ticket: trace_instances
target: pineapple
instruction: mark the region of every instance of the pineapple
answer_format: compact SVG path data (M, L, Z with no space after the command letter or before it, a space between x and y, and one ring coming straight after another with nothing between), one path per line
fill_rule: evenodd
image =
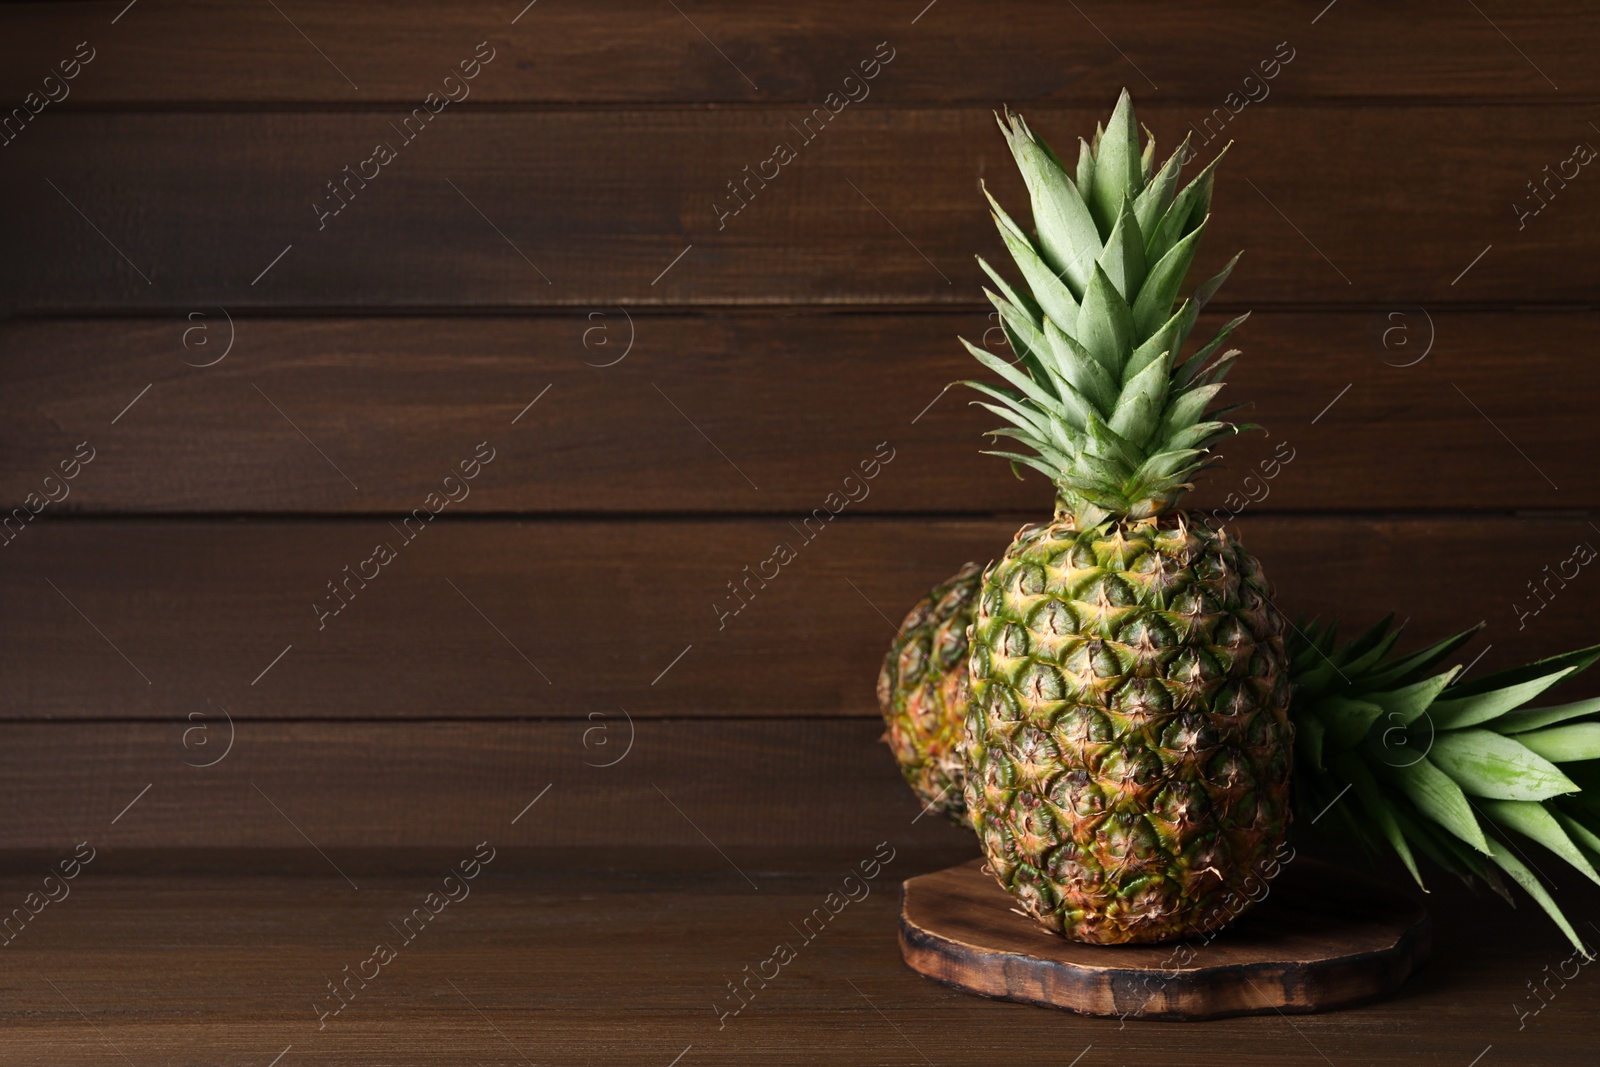
M934 588L908 612L884 660L877 683L877 697L887 727L883 740L888 743L906 780L924 806L970 828L964 800L964 774L958 753L967 703L968 632L982 574L979 564L968 562L954 576Z
M1073 940L1103 944L1158 941L1203 934L1231 920L1249 903L1245 888L1271 877L1289 822L1293 734L1284 628L1259 565L1235 539L1176 506L1217 441L1238 429L1208 410L1237 351L1216 354L1238 318L1186 360L1177 358L1198 313L1234 264L1173 307L1208 218L1214 162L1179 191L1187 142L1158 171L1152 168L1153 140L1141 151L1132 102L1124 90L1106 127L1081 148L1073 171L1012 112L999 121L1030 194L1035 233L1029 235L990 197L995 223L1027 286L1016 289L982 261L1016 364L964 341L970 353L1012 387L967 382L986 397L980 405L1009 424L991 435L1011 438L1025 450L993 453L1046 474L1057 488L1054 520L1025 528L985 572L971 634L970 699L965 726L966 804L991 871L1030 916Z
M1339 828L1371 853L1393 852L1425 890L1416 851L1467 881L1481 879L1510 904L1514 901L1501 873L1526 890L1580 951L1590 952L1515 843L1514 833L1546 847L1593 881L1600 877L1600 697L1534 710L1524 705L1600 659L1600 644L1492 675L1470 685L1460 682L1460 668L1428 673L1474 636L1480 625L1403 658L1392 651L1399 634L1390 617L1354 641L1338 646L1335 627L1305 622L1287 635L1296 747L1292 805L1304 828ZM927 595L907 616L879 675L879 697L888 729L885 736L909 784L926 807L970 828L963 793L965 769L955 752L969 700L966 633L976 606L980 567L972 562Z
M1536 710L1523 707L1549 688L1600 659L1600 644L1466 682L1457 681L1460 668L1429 672L1476 633L1470 629L1404 658L1390 655L1398 633L1386 620L1340 648L1331 627L1306 626L1289 637L1295 683L1292 714L1297 727L1294 806L1308 825L1326 818L1373 851L1392 850L1422 886L1413 847L1451 873L1482 880L1511 903L1502 872L1534 898L1579 951L1590 953L1533 870L1519 839L1543 846L1591 880L1600 882L1600 740L1600 697Z

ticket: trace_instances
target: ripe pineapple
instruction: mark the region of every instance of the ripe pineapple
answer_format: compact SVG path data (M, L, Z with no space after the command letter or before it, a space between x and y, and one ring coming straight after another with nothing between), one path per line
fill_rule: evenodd
M1600 876L1600 697L1534 710L1523 705L1600 659L1600 644L1497 673L1469 685L1459 680L1459 668L1429 674L1477 632L1467 630L1407 656L1392 653L1399 633L1387 618L1359 638L1339 646L1335 626L1303 623L1288 634L1296 749L1292 805L1304 828L1326 831L1336 827L1373 853L1392 851L1425 889L1414 849L1468 882L1479 878L1510 904L1514 901L1500 871L1528 892L1579 950L1589 951L1515 842L1514 834L1546 847L1594 881ZM966 631L976 607L980 568L970 563L923 599L907 617L880 673L879 688L890 744L911 787L927 806L970 828L963 796L965 769L950 748L960 735L969 697Z
M1106 127L1081 146L1074 173L1009 110L1000 125L1028 187L1036 233L1030 236L990 197L997 226L1027 285L1016 289L980 260L999 292L989 292L1017 358L1016 365L967 342L970 353L1014 388L968 382L1009 425L992 433L1016 440L1026 451L992 453L1045 473L1057 487L1055 519L1024 529L984 576L971 637L970 702L965 726L966 802L989 866L1030 915L1071 939L1094 943L1151 942L1205 933L1231 920L1248 904L1244 883L1269 877L1288 825L1292 737L1284 632L1259 565L1233 538L1176 508L1215 442L1237 429L1207 410L1236 351L1215 355L1238 318L1185 361L1177 357L1201 307L1227 276L1233 263L1172 309L1208 218L1214 162L1179 192L1177 178L1187 144L1153 174L1151 142L1141 152L1132 102L1125 90Z
M957 750L962 737L967 698L968 633L982 575L979 564L968 562L954 576L934 588L908 612L884 660L877 683L877 696L887 729L883 738L889 745L908 784L926 808L937 811L961 825L970 827L964 800L964 773Z

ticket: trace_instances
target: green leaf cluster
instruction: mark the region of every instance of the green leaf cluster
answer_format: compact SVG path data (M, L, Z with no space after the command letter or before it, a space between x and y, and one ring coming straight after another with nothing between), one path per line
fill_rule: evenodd
M1467 681L1460 680L1461 667L1439 667L1477 632L1466 630L1406 656L1393 653L1399 634L1390 617L1344 645L1338 643L1335 627L1310 623L1294 629L1289 642L1295 686L1291 712L1296 728L1295 805L1302 824L1328 821L1374 852L1393 851L1422 886L1417 854L1468 880L1481 880L1510 902L1507 877L1534 898L1577 948L1587 951L1544 883L1527 851L1531 845L1549 851L1596 883L1600 852L1600 697L1536 709L1525 706L1600 657L1600 644Z
M1213 443L1238 429L1209 408L1238 352L1221 346L1247 316L1236 317L1186 360L1177 359L1200 311L1228 276L1238 257L1179 304L1178 296L1208 220L1215 160L1180 189L1179 172L1190 153L1187 139L1159 169L1153 168L1154 138L1141 147L1131 98L1124 90L1108 122L1090 142L1082 141L1072 169L1010 109L997 119L1028 189L1034 230L1027 232L989 195L994 221L1025 284L1015 287L981 257L978 262L995 286L984 291L996 309L1015 362L962 340L973 356L1007 383L965 382L985 397L978 403L1007 423L990 436L1012 440L1023 449L991 452L1051 477L1062 506L1088 525L1109 516L1146 517L1170 508L1209 460Z

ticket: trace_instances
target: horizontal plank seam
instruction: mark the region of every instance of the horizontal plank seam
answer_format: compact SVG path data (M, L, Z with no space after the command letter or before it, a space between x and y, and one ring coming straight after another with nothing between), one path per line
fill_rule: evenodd
M738 523L803 517L809 513L804 508L757 511L549 511L545 512L499 511L436 516L440 525L519 523L651 523ZM374 522L391 520L405 508L388 511L314 512L233 511L227 512L176 511L107 511L59 512L39 516L40 525L134 522L195 524L240 522L297 524ZM1358 509L1354 508L1250 509L1244 519L1328 519L1418 521L1504 519L1539 519L1578 521L1600 517L1600 508L1528 508L1471 509L1467 508ZM834 517L846 524L918 521L1038 521L1047 509L1036 511L1004 511L920 510L840 513Z
M230 713L231 722L259 725L322 725L327 724L387 726L433 724L458 725L502 725L525 724L582 725L591 722L576 712L572 715L486 716L424 716L410 717L376 716L281 717ZM685 723L708 724L748 723L753 724L851 722L881 723L881 716L876 711L835 714L788 712L770 714L738 713L724 715L671 713L659 716L637 711L631 715L634 721L655 724ZM172 726L188 721L175 714L171 717L110 715L104 716L0 717L0 727L28 725L75 726L113 724Z
M52 110L70 115L255 114L368 115L417 104L413 96L398 95L357 104L313 100L265 100L231 99L201 101L164 99L119 103L107 101L60 105ZM1517 109L1571 110L1595 106L1600 96L1570 95L1557 100L1530 90L1526 95L1446 96L1410 94L1297 97L1282 96L1276 106L1281 110L1432 109ZM696 113L717 112L773 113L822 102L820 98L795 98L778 100L612 101L558 99L518 101L487 101L458 105L461 113L510 114L589 114L599 112ZM857 106L861 113L904 111L989 112L996 106L992 100L942 100L918 99ZM1038 111L1101 110L1105 101L1098 95L1085 95L1081 102L1056 98L1013 97L1011 102ZM1195 93L1162 97L1158 106L1163 110L1218 104L1217 93Z
M566 304L526 305L352 305L331 307L295 305L248 306L230 311L236 320L445 318L449 319L529 319L566 318L600 306L628 308L631 313L650 318L708 318L716 316L765 317L823 317L872 316L923 317L950 316L989 311L989 304L978 301L851 303L792 303L770 302L684 304L650 303L614 303L599 300ZM76 308L67 305L10 309L0 313L0 326L10 322L88 321L95 320L164 321L194 311L194 303L153 308L145 306ZM1373 313L1416 305L1400 300L1349 303L1261 302L1246 304L1215 300L1207 305L1207 314L1231 315L1249 311L1259 315ZM1458 301L1454 302L1429 301L1429 312L1452 314L1538 314L1591 313L1600 308L1600 303L1589 301L1523 302Z

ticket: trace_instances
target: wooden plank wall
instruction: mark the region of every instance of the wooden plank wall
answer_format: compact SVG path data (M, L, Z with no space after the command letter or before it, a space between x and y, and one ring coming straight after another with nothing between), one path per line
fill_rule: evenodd
M1354 625L1395 610L1422 635L1485 620L1485 667L1593 641L1595 576L1583 572L1534 615L1527 587L1600 534L1595 522L1600 179L1567 160L1599 138L1592 6L1162 3L689 3L245 4L110 1L5 5L1 25L0 118L0 501L40 513L0 534L0 847L52 847L91 836L125 848L452 845L552 789L517 827L517 846L804 850L903 832L930 846L961 839L918 813L876 739L873 674L893 624L920 593L969 558L988 558L1050 501L1046 487L976 453L985 423L947 383L970 372L955 335L991 340L973 254L1000 255L977 184L1021 211L1020 188L989 112L1010 102L1058 142L1091 128L1126 84L1160 144L1197 130L1206 156L1229 140L1201 269L1246 249L1217 314L1254 309L1233 391L1269 433L1234 442L1194 504L1222 509L1256 493L1237 521L1291 614L1332 613ZM798 557L734 616L728 589L783 541ZM866 464L875 475L821 534L797 527ZM730 191L780 140L798 147L777 178ZM422 533L401 523L433 493L450 497ZM1268 486L1245 481L1265 455L1294 454ZM800 134L813 109L846 90L861 97ZM362 565L377 578L329 590Z

